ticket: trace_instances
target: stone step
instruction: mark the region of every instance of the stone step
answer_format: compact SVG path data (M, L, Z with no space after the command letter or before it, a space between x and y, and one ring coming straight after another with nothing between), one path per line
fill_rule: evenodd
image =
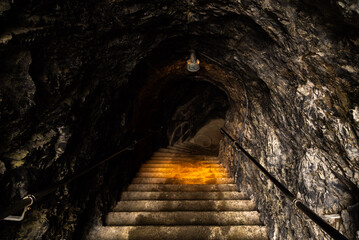
M142 163L142 168L153 168L157 167L162 168L178 168L179 166L192 167L196 167L199 165L188 163L182 163L184 164L176 163L154 163L156 164L152 163L150 164L148 163L144 163L143 165ZM203 167L210 168L219 168L223 169L223 167L218 164L205 164L201 165L202 169Z
M138 201L122 201L118 202L113 211L124 211L128 212L133 211L149 211L154 212L161 211L159 212L170 211L255 211L255 203L251 200L192 200L170 201L163 200L159 201L153 200L149 201L145 200L140 200Z
M151 155L154 156L167 156L184 157L196 157L201 155L195 155L187 153L177 152L171 151L165 150L167 151L156 152Z
M146 162L151 161L168 161L185 162L183 163L192 162L206 162L210 163L219 164L219 160L217 159L201 159L185 158L187 159L181 158L171 158L165 157L167 158L151 158Z
M234 240L268 240L266 227L260 226L247 226L242 226L114 226L98 227L93 230L89 236L89 240L129 240L127 239L136 240L142 240L146 239L155 240L192 240L196 239L209 240L227 239Z
M167 147L169 148L159 150L158 152L163 153L172 153L187 154L191 154L192 156L190 149L178 147Z
M185 151L209 151L213 149L209 148L206 148L202 146L197 145L183 144L175 144L177 145L169 146L166 148L170 150L172 149L180 151L182 150Z
M211 211L204 211L200 212L192 211L179 211L177 212L156 212L155 214L152 212L109 212L105 219L105 223L109 226L144 225L158 225L173 226L194 225L214 225L218 226L237 225L261 225L258 211L227 211L223 212Z
M191 156L193 157L186 157L170 156L158 156L156 157L152 157L149 159L157 159L161 160L162 159L179 160L193 160L198 161L202 160L213 161L218 161L218 158L216 157L205 157L201 156L195 157Z
M195 161L189 160L183 161L173 160L169 160L165 159L167 160L149 160L145 162L148 164L177 164L184 165L188 163L189 164L197 164L201 165L212 164L220 164L216 161L207 161L209 160Z
M179 146L170 146L167 148L163 148L159 149L156 153L165 153L170 152L186 154L194 155L189 151L190 149L185 147Z
M218 160L218 157L214 156L200 155L185 155L181 156L179 155L171 154L165 155L167 154L162 154L160 155L150 157L153 158L157 158L161 159L163 158L180 159L188 159L205 160Z
M139 171L139 173L148 173L152 172L163 173L178 173L191 172L195 172L199 169L198 168L189 166L191 167L182 167L181 169L175 168L154 168L142 167ZM225 169L221 168L202 168L202 171L207 171L217 173L226 173L227 175L227 171Z
M137 177L151 178L178 178L192 175L196 174L198 175L202 175L208 178L226 178L230 177L227 173L211 171L202 171L198 172L190 171L187 171L183 172L139 172L137 175Z
M180 179L174 178L134 178L132 182L134 184L232 184L234 183L233 179L229 178L178 178Z
M167 148L167 151L161 151L163 152L167 152L182 153L186 153L194 155L198 154L202 154L202 155L206 154L210 154L211 152L211 151L206 149L202 149L186 147L181 147L177 146L175 147L171 147Z
M237 186L234 184L202 184L198 185L194 184L189 185L169 184L130 184L127 190L128 191L135 191L140 192L138 191L151 192L214 192L237 191Z
M202 158L204 157L213 158L217 156L202 154L195 155L187 153L169 152L157 152L152 154L152 157L177 157L182 158L180 157L186 158L190 157L195 158Z
M261 225L259 214L255 209L255 202L249 199L247 194L238 192L237 187L222 166L218 163L218 158L204 154L196 155L186 154L187 146L175 146L168 149L163 149L153 155L151 159L144 164L126 191L122 193L121 199L112 211L105 216L105 222L108 226L97 227L92 230L89 236L89 240L124 239L149 239L154 240L159 239L164 240L169 239L174 240L205 239L267 239L267 228ZM193 152L202 153L202 149L193 149Z
M128 191L122 193L121 200L178 200L245 200L249 198L245 193L235 191L231 192L132 192L126 192Z

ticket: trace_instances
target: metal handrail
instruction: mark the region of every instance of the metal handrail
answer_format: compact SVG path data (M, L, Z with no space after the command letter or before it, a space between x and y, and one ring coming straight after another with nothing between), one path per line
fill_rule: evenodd
M335 240L349 240L337 230L330 225L325 221L318 215L306 206L298 199L297 199L293 193L292 193L281 183L264 168L261 164L244 149L240 145L230 134L222 128L219 130L232 141L238 149L240 149L258 168L284 193L284 195L290 199L294 205L310 218L313 221L317 224L328 234Z
M92 165L82 171L78 173L75 173L68 177L58 182L52 186L42 191L32 194L28 195L22 199L17 201L12 204L6 209L0 211L0 221L3 220L12 214L16 213L24 209L22 216L26 212L25 209L29 209L32 204L36 201L36 202L53 192L58 188L68 184L83 175L89 172L95 168L105 163L127 150L133 150L134 146L140 142L154 134L159 132L159 130L151 133L145 136L125 147L116 153L99 162ZM9 218L16 218L20 219L20 217L14 217ZM14 220L17 221L22 221L20 220Z

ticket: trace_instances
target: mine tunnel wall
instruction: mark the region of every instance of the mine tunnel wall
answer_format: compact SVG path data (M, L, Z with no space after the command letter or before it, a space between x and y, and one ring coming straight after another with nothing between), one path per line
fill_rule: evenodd
M321 127L322 121L317 118L322 112L324 98L317 98L321 90L312 86L309 82L300 86L291 98L278 94L263 96L262 101L258 98L253 98L249 92L248 116L242 115L233 110L227 113L227 120L225 125L231 135L274 176L290 190L300 200L333 226L351 239L355 239L357 228L357 212L348 210L356 202L357 190L352 187L358 180L347 161L351 158L354 164L356 151L348 142L355 133L349 123L343 125L340 119L330 114L323 116L326 120L326 127ZM236 180L239 189L250 193L256 202L263 221L270 228L269 239L331 239L319 227L298 210L264 174L225 137L221 142L220 151L220 160ZM335 220L330 218L331 214L338 214L341 218ZM325 135L326 131L332 131L331 135ZM315 100L317 100L315 105L310 104Z
M117 162L107 164L76 182L58 190L42 202L37 204L22 223L0 222L0 239L79 239L94 222L100 224L102 215L109 210L136 172L139 166L156 148L169 143L175 125L166 131L173 114L187 103L163 105L168 114L160 115L160 93L166 92L166 86L176 79L207 82L226 94L226 103L218 105L226 107L225 126L234 137L275 176L307 205L321 216L339 213L340 219L332 224L350 238L354 240L358 221L348 209L358 202L359 172L358 146L359 124L358 87L359 69L358 5L352 1L286 1L171 1L90 1L82 2L74 1L34 2L4 0L0 6L0 26L4 28L0 40L0 122L0 205L4 207L29 193L38 191L91 164L112 154L147 132L165 126L161 141L151 140L120 156ZM256 201L264 222L268 226L270 239L330 239L317 226L305 219L263 175L224 138L221 144L220 159L235 178L239 189L247 191ZM199 73L188 73L185 67L189 48L195 49L201 62ZM200 115L195 130L208 120ZM183 140L197 133L193 129ZM182 138L180 133L173 142Z

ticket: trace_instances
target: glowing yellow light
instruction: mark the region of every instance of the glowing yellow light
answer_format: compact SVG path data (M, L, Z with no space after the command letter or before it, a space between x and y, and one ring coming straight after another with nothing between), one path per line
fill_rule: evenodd
M191 162L172 163L170 168L163 169L158 171L166 174L166 178L171 178L171 183L180 184L207 184L216 182L216 178L229 178L228 174L225 172L224 168L219 168L219 164L211 164L205 163L201 161L195 161Z
M200 68L199 64L200 62L196 57L195 52L196 51L192 50L191 51L190 59L187 62L187 70L191 72L197 72Z

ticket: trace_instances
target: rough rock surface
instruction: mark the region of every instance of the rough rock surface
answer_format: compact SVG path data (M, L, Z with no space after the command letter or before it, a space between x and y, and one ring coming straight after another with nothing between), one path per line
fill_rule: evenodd
M358 84L359 40L359 7L357 1L290 1L286 0L174 1L105 0L97 1L37 1L5 0L0 3L0 114L0 184L1 188L0 205L4 206L30 192L37 191L110 154L148 131L164 126L162 144L180 141L190 137L210 118L222 117L227 108L226 127L253 155L310 207L322 216L336 214L341 217L332 223L349 238L354 239L358 226L352 206L358 202L359 172L358 145L359 123L359 88ZM77 182L61 189L37 205L22 224L0 222L0 236L5 239L79 239L93 221L115 203L119 185L125 187L146 155L158 142L150 141L139 146L142 150L122 155L120 164L110 163ZM235 176L240 187L253 194L272 239L330 239L319 228L297 212L278 190L244 158L233 150L225 140L221 147L221 159ZM195 49L201 62L201 69L196 73L187 72L185 66L191 48ZM197 117L190 128L174 123L183 119L181 114ZM216 105L211 102L212 98L218 98ZM179 127L181 134L173 134Z

